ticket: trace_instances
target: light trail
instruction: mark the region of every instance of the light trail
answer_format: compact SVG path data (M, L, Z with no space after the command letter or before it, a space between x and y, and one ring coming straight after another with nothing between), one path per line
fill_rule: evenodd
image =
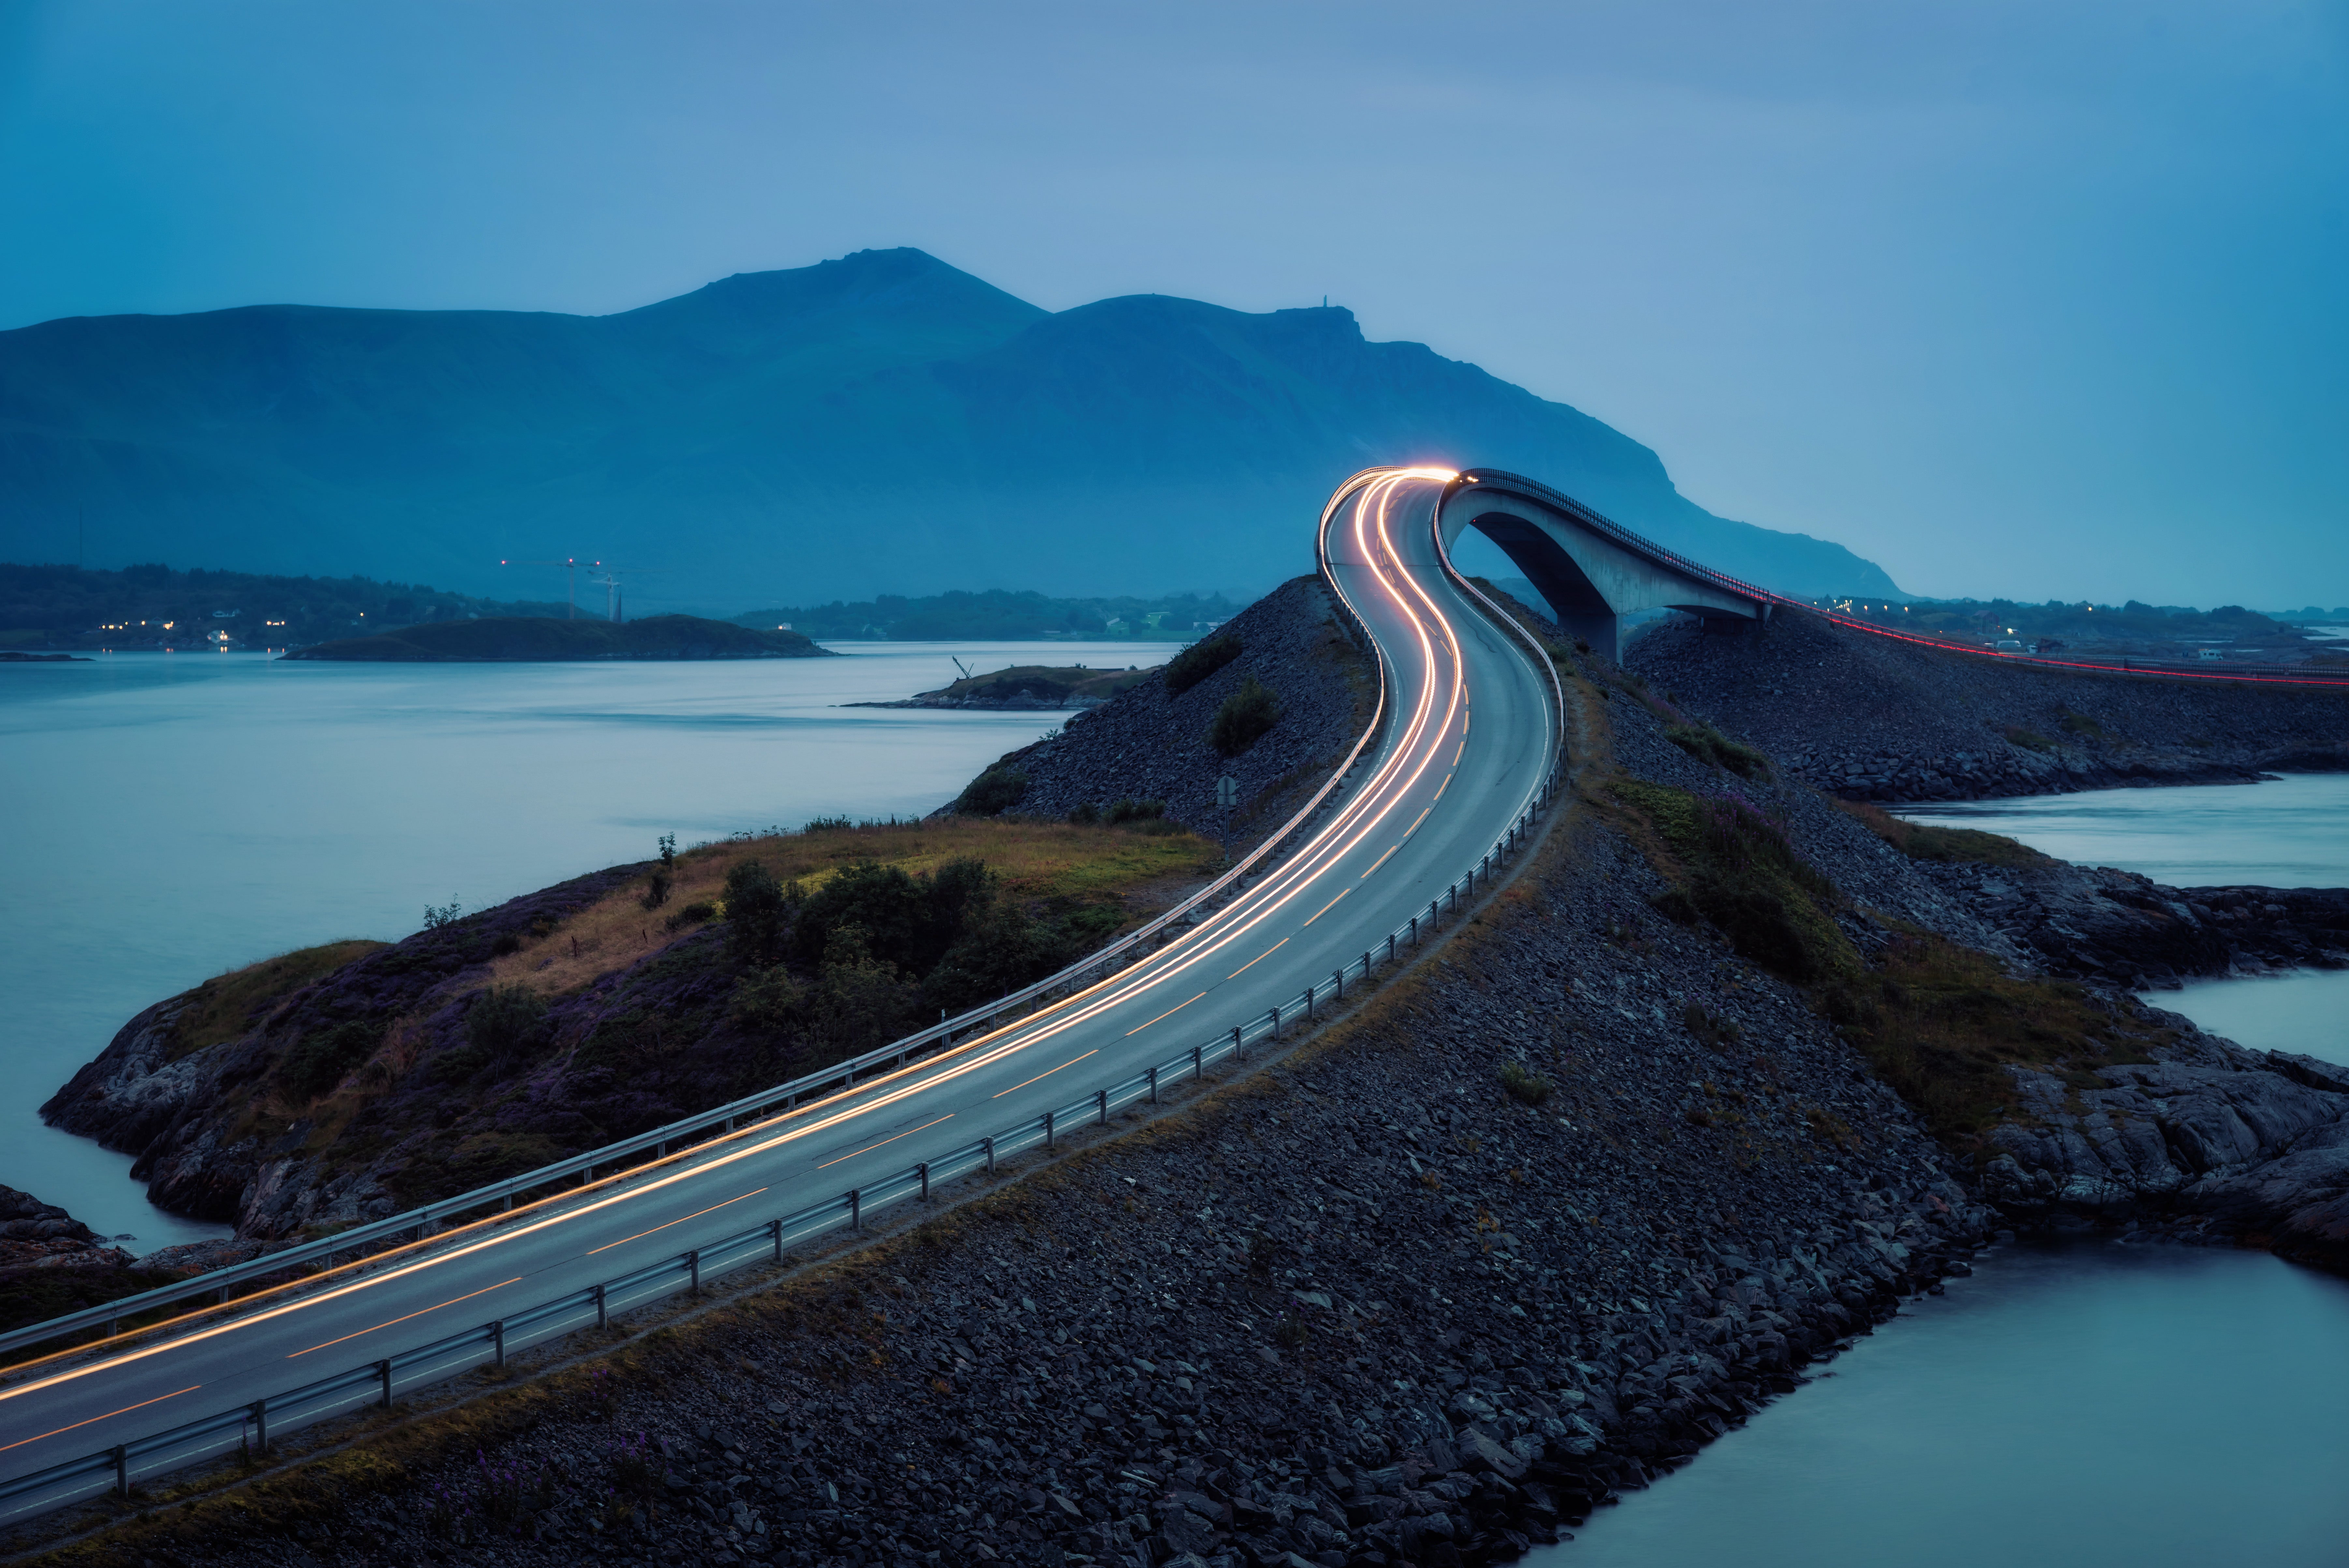
M288 1354L286 1359L292 1359L359 1337L492 1292L518 1282L523 1276L518 1276L386 1321Z

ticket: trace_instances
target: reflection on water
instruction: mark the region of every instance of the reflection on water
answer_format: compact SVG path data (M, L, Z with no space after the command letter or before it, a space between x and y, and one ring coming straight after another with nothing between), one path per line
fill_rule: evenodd
M2349 774L2299 774L2254 784L2102 790L2064 795L1901 808L1898 814L1911 820L1974 828L2011 837L2049 854L2078 863L2132 871L2178 887L2239 884L2286 887L2349 887Z
M1978 1568L1986 1563L2064 1564L2064 1568L2199 1568L2211 1563L2258 1563L2263 1568L2335 1568L2349 1558L2349 1498L2339 1405L2349 1380L2349 1284L2251 1253L2109 1244L2000 1248L1940 1298L1926 1298L1826 1367L1822 1377L1705 1449L1688 1469L1593 1517L1576 1542L1530 1555L1539 1568Z
M34 1109L137 1010L221 971L279 951L352 934L394 939L417 930L427 903L481 907L588 870L647 855L665 830L688 842L823 816L921 815L951 798L983 765L1060 722L1060 715L847 709L843 702L894 699L953 680L955 645L870 644L837 659L730 663L365 666L217 655L124 655L79 665L0 666L0 817L12 826L7 900L0 903L0 986L9 1002L0 1050L9 1086L0 1108L0 1181L64 1205L101 1233L135 1233L134 1252L219 1233L154 1211L126 1177L129 1160L40 1125ZM1081 663L1106 668L1163 661L1172 645L986 645L978 665Z

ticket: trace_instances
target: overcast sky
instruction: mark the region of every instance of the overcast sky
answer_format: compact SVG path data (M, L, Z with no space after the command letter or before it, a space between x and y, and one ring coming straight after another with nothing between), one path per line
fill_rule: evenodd
M1893 4L1887 0L1691 4L944 4L280 3L0 0L0 327L75 314L189 311L258 302L611 312L737 272L802 265L864 247L914 244L1050 309L1135 291L1177 294L1247 309L1342 303L1374 338L1415 339L1595 415L1657 449L1685 493L1719 513L1845 542L1914 592L2292 607L2349 598L2349 3Z

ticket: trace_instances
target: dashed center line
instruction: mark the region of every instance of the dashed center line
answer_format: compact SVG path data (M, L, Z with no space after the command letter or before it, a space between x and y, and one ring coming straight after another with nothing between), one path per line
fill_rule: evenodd
M923 1125L850 1152L818 1165L816 1169L821 1170L894 1142L951 1119L954 1113L949 1112Z
M1303 923L1308 927L1350 892L1351 887L1340 891L1336 897L1332 899Z
M24 1446L148 1406L175 1398L203 1387L199 1384L145 1400L35 1436L0 1446L0 1452Z
M1207 993L1202 992L1142 1025L1125 1032L1127 1037L1139 1033L1169 1016L1204 996Z
M523 1276L515 1276L508 1280L378 1324L289 1354L286 1358L291 1359L350 1340L472 1298L519 1282Z
M1280 947L1286 944L1289 939L1285 937L1257 957L1233 973L1226 979L1235 979L1240 975L1269 956Z
M999 1099L1029 1086L1066 1068L1099 1053L1096 1048L1083 1054L999 1093L989 1098Z
M591 1256L672 1227L717 1210L758 1195L769 1190L763 1186L760 1188L645 1231L595 1249L584 1255Z

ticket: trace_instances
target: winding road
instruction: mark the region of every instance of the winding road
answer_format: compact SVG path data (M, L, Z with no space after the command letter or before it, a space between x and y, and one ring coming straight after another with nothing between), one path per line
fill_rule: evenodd
M1384 944L1526 816L1561 755L1555 679L1520 636L1498 624L1444 561L1438 510L1459 480L1446 469L1388 469L1357 474L1329 503L1319 533L1324 578L1361 620L1381 656L1382 719L1353 769L1354 782L1292 848L1227 903L1155 951L1041 1011L815 1104L743 1128L657 1166L437 1237L320 1283L11 1372L0 1390L0 1477L23 1478L429 1343L818 1203L1124 1081L1282 1005ZM25 1517L113 1488L117 1476L85 1473L33 1487L0 1502L0 1518ZM248 1434L235 1429L140 1461L147 1477L235 1447ZM397 1372L401 1393L481 1364L478 1347ZM591 1313L540 1323L505 1347L557 1337L595 1320ZM298 1415L308 1421L362 1406L385 1390L366 1387ZM613 1313L679 1287L666 1276L605 1302Z

